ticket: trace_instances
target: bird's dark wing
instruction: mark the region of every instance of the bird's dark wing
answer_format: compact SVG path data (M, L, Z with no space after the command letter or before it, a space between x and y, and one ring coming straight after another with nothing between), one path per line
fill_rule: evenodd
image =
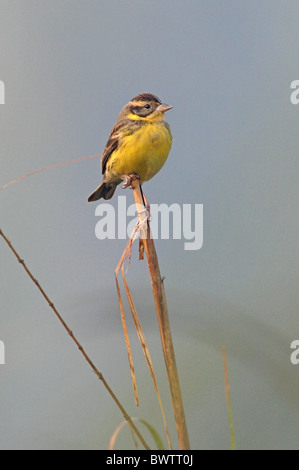
M104 150L102 154L102 174L104 174L106 170L106 166L109 159L112 153L119 147L120 143L122 137L132 134L144 124L143 121L134 121L127 119L123 119L116 123L111 132Z
M105 172L107 163L109 158L113 152L115 150L116 150L119 145L119 139L120 141L119 132L124 126L125 125L122 123L116 123L114 127L112 129L109 137L104 150L102 154L102 174L106 173Z

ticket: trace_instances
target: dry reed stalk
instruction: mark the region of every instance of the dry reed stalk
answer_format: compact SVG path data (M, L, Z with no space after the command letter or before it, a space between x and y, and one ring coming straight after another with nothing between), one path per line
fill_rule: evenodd
M223 346L222 351L224 369L225 381L225 386L227 403L229 420L230 434L231 443L231 447L232 451L237 449L236 444L236 439L235 435L233 418L230 394L230 389L228 371L226 352L225 348Z
M148 346L141 324L125 275L125 270L124 266L127 258L130 263L132 246L136 235L140 229L140 224L137 223L115 271L115 277L120 311L123 328L130 367L131 377L135 401L138 407L139 406L139 402L137 390L137 386L135 373L131 349L127 326L125 317L123 304L118 281L119 272L121 271L128 302L138 338L142 348L151 376L155 389L161 412L169 448L172 449L172 447L166 418L153 366ZM142 250L143 244L143 240L139 239L141 242L138 249Z
M126 280L124 270L124 266L122 266L122 275L129 304L136 331L145 356L146 360L152 379L156 392L158 400L162 415L164 425L169 447L170 450L172 447L169 432L165 414L159 390L157 380L155 375L152 361L147 343L137 312L130 290Z
M14 184L20 181L29 177L45 171L51 170L56 168L79 162L90 159L97 158L101 156L100 154L98 154L91 156L83 157L69 161L56 164L37 170L34 171L24 175L8 183L1 187L0 186L0 191L5 189Z
M84 349L75 336L72 331L68 326L38 281L33 275L10 241L6 236L0 228L0 235L4 240L8 246L15 256L18 261L23 267L29 277L34 283L53 311L59 320L82 354L91 367L94 372L101 381L108 392L122 413L125 419L128 423L132 431L134 431L136 435L146 450L151 450L147 444L140 433L138 429L114 393L104 378L101 372L97 368L87 354Z
M124 308L121 296L120 289L117 277L116 278L116 285L119 305L121 317L122 325L123 327L126 346L128 357L130 368L132 385L136 406L139 406L139 402L137 386L135 371L132 354L129 337L127 325L126 321L125 316Z
M153 294L161 337L162 346L170 387L173 408L177 431L180 449L185 450L190 449L190 446L181 391L177 369L173 344L169 320L163 280L161 277L157 255L153 239L151 237L150 227L145 208L145 201L138 178L133 178L131 186L133 190L140 226L144 249L146 254L152 286Z

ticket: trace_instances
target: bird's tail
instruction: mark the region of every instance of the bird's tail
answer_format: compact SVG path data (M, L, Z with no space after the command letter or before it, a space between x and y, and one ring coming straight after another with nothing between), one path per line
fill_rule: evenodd
M117 185L118 184L112 183L108 183L103 181L99 187L89 196L88 201L89 202L91 202L99 200L101 198L105 198L103 199L107 200L111 199L115 192Z

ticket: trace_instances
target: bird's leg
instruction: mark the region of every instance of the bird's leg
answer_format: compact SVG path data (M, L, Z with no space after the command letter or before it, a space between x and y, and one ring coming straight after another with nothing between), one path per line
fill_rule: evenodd
M123 187L124 189L129 187L130 189L134 189L133 182L137 180L139 181L140 179L139 175L135 174L131 174L129 175L122 175L122 178L124 181ZM150 205L142 189L142 187L140 184L140 189L144 205L144 209L137 213L146 212L147 212L147 218L151 217L150 216Z
M136 174L132 174L130 175L122 175L122 178L124 181L123 187L124 189L129 187L130 189L134 189L133 188L132 184L134 180L138 180L141 178Z
M141 185L140 188L144 204L146 210L148 214L148 219L150 216L150 205L143 191Z

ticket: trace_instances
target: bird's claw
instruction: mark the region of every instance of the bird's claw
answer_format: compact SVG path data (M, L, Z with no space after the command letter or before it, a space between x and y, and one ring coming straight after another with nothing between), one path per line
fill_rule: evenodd
M140 180L139 176L135 174L130 174L132 175L123 175L122 178L124 181L123 187L124 189L129 187L130 189L134 189L133 188L132 184L134 180Z

